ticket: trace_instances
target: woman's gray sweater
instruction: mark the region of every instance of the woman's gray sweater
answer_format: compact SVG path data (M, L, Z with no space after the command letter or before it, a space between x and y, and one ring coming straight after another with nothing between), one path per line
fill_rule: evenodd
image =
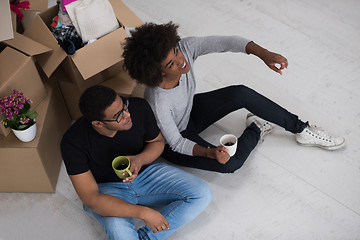
M247 39L237 36L209 36L205 37L190 37L182 39L178 44L178 47L188 62L191 70L186 74L182 75L177 86L171 89L163 89L159 87L147 88L145 91L145 98L149 103L153 110L159 127L167 143L173 151L188 155L193 155L193 148L196 143L181 136L180 132L186 129L191 113L196 86L195 76L193 69L194 61L200 56L210 53L233 52L241 52L245 53L245 48L249 41Z

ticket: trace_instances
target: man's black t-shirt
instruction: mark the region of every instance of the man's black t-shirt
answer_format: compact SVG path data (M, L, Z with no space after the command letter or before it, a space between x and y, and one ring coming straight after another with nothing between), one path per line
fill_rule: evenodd
M142 152L147 141L155 139L158 135L160 131L158 127L153 113L149 105L144 99L138 98L129 98L129 110L133 125L131 129L126 131L118 131L115 136L111 138L100 134L94 130L90 122L83 117L77 120L64 135L61 144L61 149L64 162L69 175L76 175L91 170L92 173L97 183L110 182L118 182L122 181L115 173L112 168L112 161L116 156L135 155Z

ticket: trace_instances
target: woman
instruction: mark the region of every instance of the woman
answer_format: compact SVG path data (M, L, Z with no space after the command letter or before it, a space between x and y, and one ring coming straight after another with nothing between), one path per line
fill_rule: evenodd
M124 67L134 79L149 86L145 93L145 98L150 104L154 112L159 126L167 143L162 156L169 161L184 166L219 172L231 173L241 167L260 139L273 130L273 123L295 134L298 143L305 146L316 146L328 150L334 150L344 146L345 140L340 137L333 136L318 128L302 121L295 115L253 90L243 85L235 85L200 94L195 94L196 82L192 67L197 57L210 53L231 52L239 52L257 55L271 69L281 74L288 65L287 59L279 54L268 51L255 43L239 36L223 36L191 37L180 39L177 32L178 26L170 22L166 24L147 23L131 32L131 37L127 38L124 48ZM239 138L236 154L230 158L225 147L219 146L214 146L203 139L198 135L206 128L228 114L243 107L251 112L247 117L246 121L247 127Z

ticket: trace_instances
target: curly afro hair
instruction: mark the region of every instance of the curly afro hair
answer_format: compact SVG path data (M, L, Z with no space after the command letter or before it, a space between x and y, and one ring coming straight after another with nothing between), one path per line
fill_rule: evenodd
M161 63L167 56L170 50L174 48L180 40L180 38L177 33L178 26L170 22L165 24L146 23L142 26L138 27L131 31L131 36L125 39L124 50L122 55L124 58L124 69L128 71L131 77L144 84L152 87L157 86L161 83L163 79L161 69Z
M104 86L98 85L90 87L84 91L80 98L79 103L79 107L84 117L90 121L96 121L94 120L102 121L105 116L104 111L115 101L117 94L113 89Z

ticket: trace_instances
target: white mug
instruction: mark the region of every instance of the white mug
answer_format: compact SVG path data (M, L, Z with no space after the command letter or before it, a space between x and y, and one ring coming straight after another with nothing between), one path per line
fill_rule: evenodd
M226 148L227 148L228 152L231 158L236 152L237 148L237 137L235 135L229 134L225 134L227 135L223 135L220 139L220 144Z

